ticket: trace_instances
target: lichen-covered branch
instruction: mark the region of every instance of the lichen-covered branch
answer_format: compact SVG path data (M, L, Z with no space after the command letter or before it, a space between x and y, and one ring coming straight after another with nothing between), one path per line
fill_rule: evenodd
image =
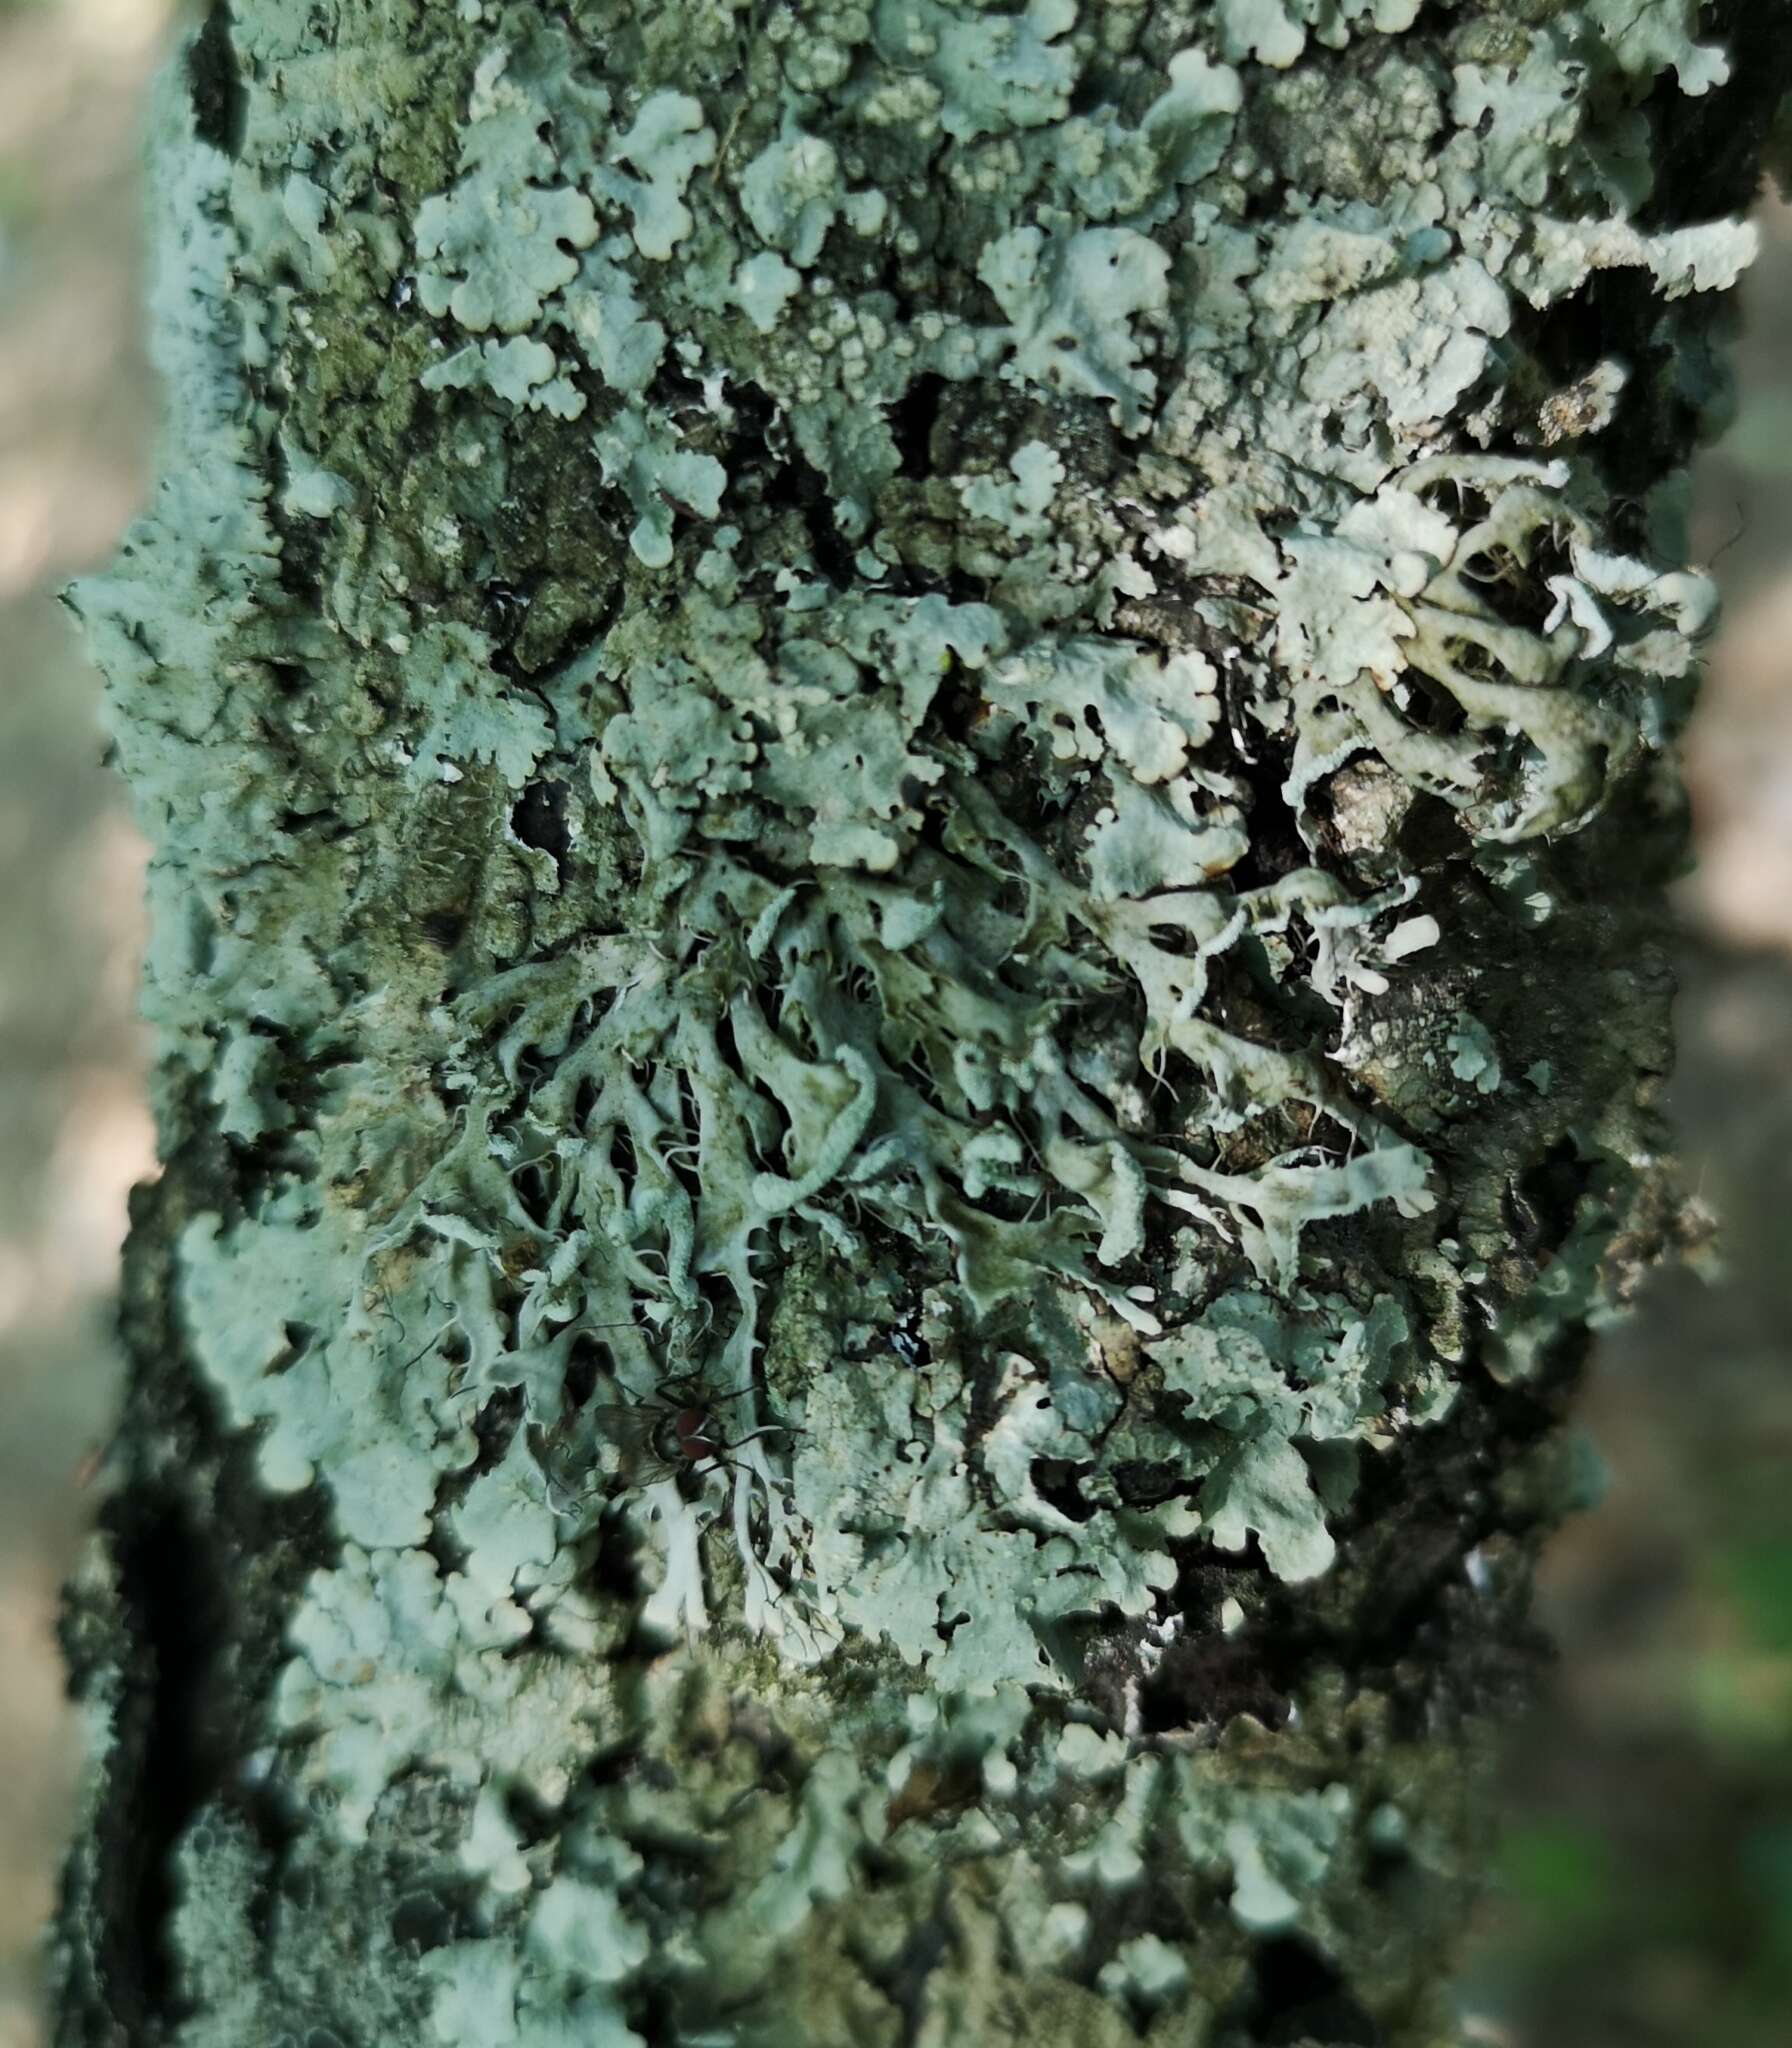
M1528 1559L1577 1484L1560 1418L1588 1330L1675 1223L1656 1160L1667 988L1657 894L1681 847L1670 747L1712 604L1683 559L1681 460L1723 404L1721 307L1753 244L1739 220L1785 77L1783 9L1661 0L561 0L219 0L166 77L158 113L156 338L170 393L163 483L113 569L70 594L107 674L118 753L150 837L163 1178L140 1196L125 1290L133 1375L102 1531L70 1597L66 1635L95 1750L57 1934L63 2042L380 2048L992 2048L1449 2039L1448 1972L1485 1844L1485 1753L1526 1680Z

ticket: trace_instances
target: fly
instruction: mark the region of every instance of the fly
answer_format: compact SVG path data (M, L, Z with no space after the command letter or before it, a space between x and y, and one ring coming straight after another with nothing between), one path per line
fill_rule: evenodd
M593 1404L588 1412L599 1431L622 1452L624 1472L633 1483L650 1483L684 1474L705 1475L711 1470L731 1470L731 1455L750 1442L768 1435L793 1433L783 1424L762 1425L731 1438L714 1411L752 1391L750 1385L720 1396L709 1394L696 1381L676 1378L637 1402Z

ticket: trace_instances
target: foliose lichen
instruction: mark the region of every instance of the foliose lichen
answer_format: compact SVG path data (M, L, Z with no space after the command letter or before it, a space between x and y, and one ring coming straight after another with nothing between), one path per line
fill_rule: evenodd
M1405 0L650 5L236 5L205 30L234 66L240 135L165 89L156 308L174 457L114 571L77 587L155 866L149 989L170 1147L213 1147L171 1254L186 1351L269 1496L316 1496L326 1531L283 1619L253 1774L307 1831L279 1865L213 1801L178 1846L175 2040L373 2038L372 2025L390 2043L1233 2042L1275 2019L1264 1957L1295 1941L1387 2037L1418 2040L1471 1856L1463 1728L1414 1730L1316 1656L1292 1715L1273 1633L1296 1610L1335 1633L1386 1583L1390 1487L1484 1382L1532 1383L1605 1298L1600 1266L1638 1171L1635 1077L1656 1059L1648 1002L1591 1049L1563 1009L1512 993L1558 946L1622 1013L1641 969L1586 905L1601 831L1633 809L1683 710L1710 587L1675 555L1676 496L1627 447L1653 418L1684 441L1723 401L1703 335L1752 238L1651 192L1651 136L1729 75L1686 0L1431 10ZM316 1908L361 1860L440 1910L322 1981ZM1583 348L1575 309L1610 282L1652 311ZM1368 1872L1400 1906L1362 1919Z

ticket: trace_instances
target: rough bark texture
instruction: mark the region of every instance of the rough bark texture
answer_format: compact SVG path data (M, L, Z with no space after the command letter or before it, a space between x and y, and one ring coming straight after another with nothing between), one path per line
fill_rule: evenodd
M1450 1960L1483 1855L1489 1734L1526 1687L1528 1561L1577 1482L1561 1419L1588 1329L1673 1225L1651 1104L1668 1056L1659 892L1683 841L1671 741L1710 599L1679 561L1680 462L1723 398L1714 334L1751 239L1737 222L1785 70L1783 8L1664 0L1033 0L1029 3L244 0L214 8L167 76L156 144L167 478L113 573L72 594L108 674L119 753L152 839L162 1177L138 1196L124 1295L132 1375L105 1511L65 1627L95 1754L57 1931L62 2042L380 2048L1444 2041Z

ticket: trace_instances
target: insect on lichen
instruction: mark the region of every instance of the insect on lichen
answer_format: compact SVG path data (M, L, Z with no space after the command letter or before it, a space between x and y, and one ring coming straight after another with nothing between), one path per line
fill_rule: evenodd
M722 1393L706 1387L696 1374L678 1374L663 1381L652 1392L627 1401L590 1403L582 1412L600 1442L613 1446L619 1456L618 1475L623 1490L630 1492L662 1481L692 1478L700 1483L735 1472L735 1454L749 1444L771 1437L797 1434L788 1424L769 1423L731 1434L720 1412L754 1392L751 1384ZM587 1486L574 1497L587 1500L599 1489Z

